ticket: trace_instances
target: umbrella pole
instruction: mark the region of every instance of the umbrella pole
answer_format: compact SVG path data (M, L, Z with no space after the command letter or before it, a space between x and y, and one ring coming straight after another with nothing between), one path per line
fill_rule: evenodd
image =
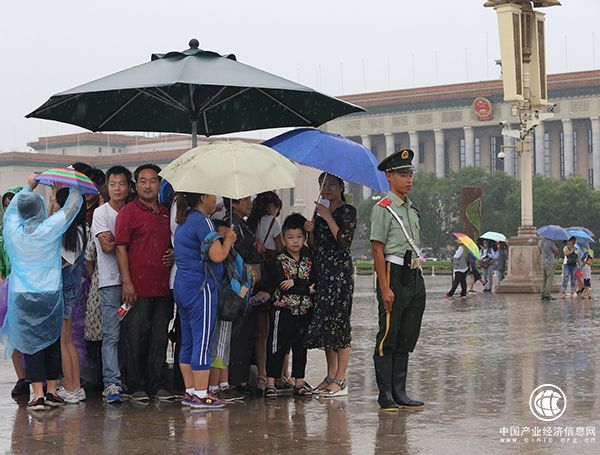
M328 175L328 172L325 172L323 179L320 185L317 204L321 197L321 193L324 186L325 181ZM317 207L315 204L315 207L312 218L313 222L315 219L315 217L317 213Z
M197 145L197 127L198 121L196 120L191 120L192 134L192 148L195 148Z

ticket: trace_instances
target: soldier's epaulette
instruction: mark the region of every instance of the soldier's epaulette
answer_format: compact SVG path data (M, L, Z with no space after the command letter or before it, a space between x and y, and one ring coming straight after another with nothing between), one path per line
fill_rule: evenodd
M376 204L384 208L387 208L392 203L392 199L388 197L385 197Z

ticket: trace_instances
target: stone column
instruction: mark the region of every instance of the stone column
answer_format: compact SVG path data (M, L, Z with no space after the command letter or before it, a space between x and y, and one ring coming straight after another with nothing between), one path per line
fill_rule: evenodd
M464 132L465 150L465 167L473 167L475 164L475 158L474 135L473 130L471 127L467 126L463 128Z
M541 121L540 123L535 129L535 164L536 174L541 175L545 175L544 164L544 135L545 131L544 129L544 125Z
M445 167L444 144L444 133L442 129L434 129L435 147L435 162L436 176L441 178L445 177Z
M385 143L385 148L386 158L395 152L395 144L394 137L393 133L384 133Z
M420 158L418 154L422 152L419 149L418 131L410 131L408 132L409 136L409 144L410 144L409 148L414 152L413 165L415 169L419 169L419 164Z
M563 141L564 163L564 174L566 178L571 175L575 172L574 165L573 130L572 123L570 119L562 119L563 133Z
M514 173L514 161L516 158L516 149L513 147L517 144L515 138L507 136L504 136L504 140L506 143L506 148L502 149L505 155L504 162L504 172L508 175L515 177L518 177Z
M592 137L593 169L593 178L594 188L596 189L600 188L600 117L596 116L590 118L591 122Z
M369 135L361 135L361 137L362 145L369 149L373 154L373 150L371 148L371 143ZM371 196L372 192L372 191L369 187L365 186L363 186L363 199L366 199ZM376 154L374 154L376 158Z

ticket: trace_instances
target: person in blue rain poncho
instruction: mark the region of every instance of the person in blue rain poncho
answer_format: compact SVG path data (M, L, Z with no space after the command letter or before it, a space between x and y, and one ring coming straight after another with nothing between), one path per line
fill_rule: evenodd
M41 410L65 404L56 394L56 381L59 377L61 361L59 341L63 316L63 299L61 269L61 254L62 236L77 214L84 200L76 187L70 187L69 195L62 209L48 217L43 198L33 192L38 183L32 174L28 180L28 185L13 198L4 215L4 236L5 246L12 268L9 286L7 315L0 333L7 347L6 354L10 355L14 348L24 354L26 377L32 384L34 396L28 407L33 410ZM47 381L47 394L43 394L43 381Z

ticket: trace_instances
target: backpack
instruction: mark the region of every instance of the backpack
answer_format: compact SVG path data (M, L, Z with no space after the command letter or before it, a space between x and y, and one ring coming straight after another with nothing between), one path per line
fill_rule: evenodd
M240 255L232 248L223 263L225 269L223 279L218 289L218 319L224 321L234 321L243 317L249 304L251 283L242 259ZM201 291L206 285L206 281L209 274L217 284L217 278L208 263L208 251L215 240L222 239L222 236L212 231L202 242L201 250L204 258L205 268L205 278L201 287ZM247 289L245 296L239 295L243 286Z

